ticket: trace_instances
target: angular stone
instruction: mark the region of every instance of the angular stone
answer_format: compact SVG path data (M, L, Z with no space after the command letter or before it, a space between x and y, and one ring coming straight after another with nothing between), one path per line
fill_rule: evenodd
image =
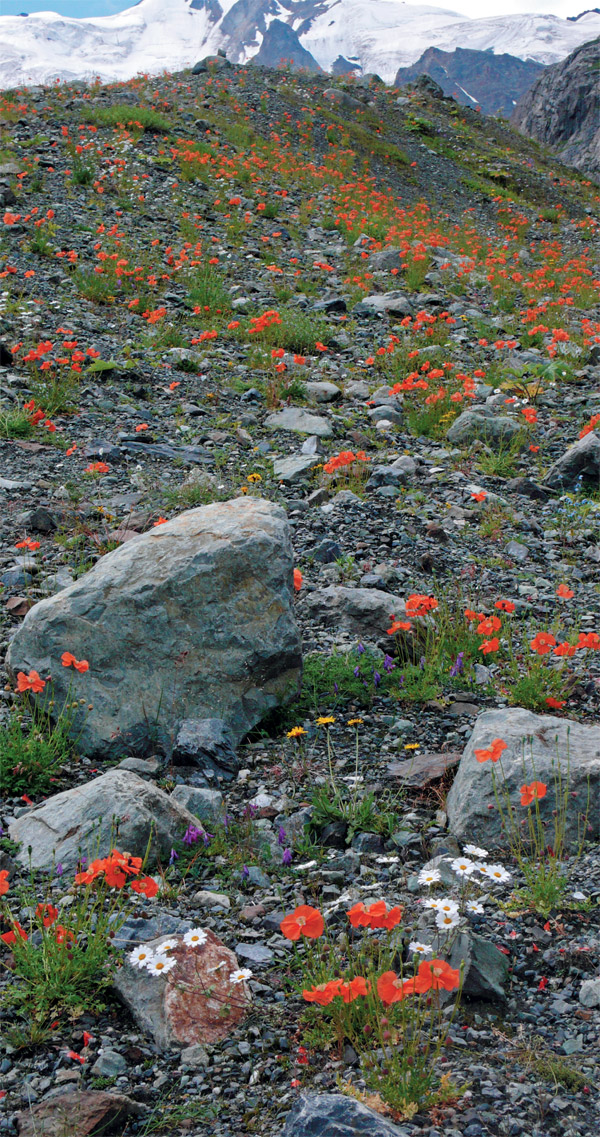
M289 484L303 479L321 460L318 454L311 455L295 455L288 458L279 459L275 459L273 463L274 476L279 481Z
M163 1051L177 1046L206 1045L225 1039L244 1017L250 1005L249 991L245 982L232 984L228 977L239 968L236 956L211 930L206 930L206 942L200 947L186 946L180 936L177 947L169 953L169 958L176 959L176 966L163 977L153 976L148 970L135 967L127 960L115 977L114 985L118 995L129 1009L141 1029L149 1034ZM160 944L160 939L147 942L147 947L151 950Z
M81 751L90 755L121 757L124 749L143 755L161 744L166 751L182 719L220 716L237 740L297 687L301 664L300 636L293 616L293 557L285 511L269 502L254 498L241 498L188 511L102 557L92 569L65 590L33 606L10 644L7 660L11 672L35 668L42 675L52 674L56 707L62 707L68 693L92 705L74 723ZM82 675L60 665L63 650L90 661L90 670Z
M217 789L185 785L177 785L171 794L171 798L186 809L198 819L207 823L222 822L225 810L223 796Z
M591 431L572 445L550 468L544 479L544 484L551 489L567 491L573 490L579 479L597 489L600 482L600 437L595 431Z
M265 426L271 429L303 433L309 435L315 435L322 438L331 437L334 432L331 423L326 419L297 407L289 406L268 416L265 422Z
M592 1008L600 1006L600 978L587 979L582 983L579 994L579 1001L585 1008Z
M174 766L178 767L178 772L184 772L193 786L197 784L196 770L202 782L216 776L229 780L238 772L240 765L231 731L221 719L211 719L195 720L191 719L183 722L179 728L174 744L171 758Z
M143 856L151 836L150 863L154 863L158 854L165 862L174 843L181 838L189 824L195 825L198 819L170 796L150 782L129 771L114 768L95 780L53 796L37 805L11 823L8 830L11 839L21 844L19 859L24 865L29 863L28 847L31 846L31 861L34 868L49 868L54 861L68 871L74 870L82 853L90 859L106 856L114 846L137 856ZM114 831L117 818L119 822L117 838Z
M507 443L522 430L521 425L505 416L499 415L489 408L477 407L462 412L452 425L447 432L447 439L454 444L463 444L478 439L486 441Z
M506 847L508 842L501 829L501 821L495 798L492 771L495 777L501 802L506 787L518 817L527 815L520 803L520 786L539 780L547 785L547 795L539 801L541 818L548 828L548 844L552 844L555 802L555 772L558 758L564 787L569 763L569 792L567 800L567 837L571 845L577 842L580 817L588 811L586 837L596 841L600 833L600 727L596 724L587 725L554 716L537 714L521 708L488 710L479 716L460 762L457 774L447 798L449 829L459 839L481 845ZM497 764L477 762L475 749L486 750L497 737L508 743Z
M282 1137L406 1137L408 1130L397 1126L381 1115L355 1099L344 1095L329 1093L321 1094L309 1093L302 1094L287 1116L285 1126L282 1132Z
M385 637L391 621L391 615L400 616L404 613L404 602L392 594L369 588L354 588L343 586L332 585L306 595L302 602L305 611L309 617L319 623L347 631L354 635L373 641L377 641Z
M407 296L401 292L396 290L381 294L374 294L364 297L356 307L368 311L376 313L386 313L393 316L403 316L411 315L413 311L413 306Z
M342 394L341 389L336 385L328 381L305 381L304 386L306 394L312 399L319 403L329 403L341 398Z
M19 1137L66 1137L88 1137L99 1134L123 1134L128 1118L143 1114L143 1107L125 1095L110 1091L77 1090L69 1092L60 1092L30 1106L27 1111L17 1114L17 1121Z
M388 774L396 778L404 785L416 788L423 788L433 781L442 777L448 769L453 767L459 763L462 754L453 752L435 753L416 754L402 761L391 762L387 768Z

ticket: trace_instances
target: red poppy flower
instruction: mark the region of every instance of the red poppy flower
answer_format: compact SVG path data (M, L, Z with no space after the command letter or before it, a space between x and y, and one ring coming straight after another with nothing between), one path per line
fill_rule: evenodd
M546 784L536 781L528 785L524 785L520 788L521 798L521 805L528 806L535 800L540 800L546 795L547 789Z
M556 645L556 640L552 634L539 632L530 643L530 646L533 651L540 655L544 655L549 653L550 649Z
M547 706L552 709L561 709L565 704L565 700L559 700L553 697L547 697L545 701Z
M13 925L13 930L0 935L0 939L9 946L14 944L18 937L24 940L28 939L26 932L16 920Z
M574 591L568 588L567 584L561 583L556 591L557 597L567 600L571 599L574 595Z
M478 634L488 636L501 629L501 622L499 618L494 616L487 617L479 623L476 630Z
M22 672L17 672L17 690L21 693L30 690L36 693L40 693L44 690L46 683L41 678L36 670L32 669L27 675Z
M303 990L302 994L305 1001L323 1006L329 1005L335 996L339 994L340 984L340 980L334 980L315 986L310 989Z
M404 999L407 993L404 989L404 985L402 979L393 971L384 972L378 979L377 984L377 993L382 1002L386 1005L391 1005Z
M293 571L293 584L295 591L299 591L301 589L303 581L303 576L299 569L295 568Z
M451 968L447 962L439 959L425 960L419 965L417 975L414 981L414 993L422 994L430 990L436 990L443 989L449 991L457 989L460 984L460 974L459 970Z
M495 607L507 613L513 613L515 610L515 604L510 601L506 600L500 600L495 603Z
M7 893L9 889L8 876L8 870L0 870L0 895L3 895Z
M311 906L301 905L291 914L285 917L281 922L280 926L283 936L292 941L297 941L301 936L313 939L319 938L324 931L324 921L320 912Z
M507 749L507 744L501 739L495 738L488 749L477 749L474 751L477 762L483 763L489 760L495 763L499 760L504 750Z
M366 996L370 991L370 983L363 977L357 976L348 983L340 982L337 994L341 996L345 1004L349 1004L358 998Z
M50 927L56 920L59 914L59 909L50 904L38 903L36 910L36 916L41 919L44 927Z
M500 643L498 637L493 637L492 639L484 640L480 645L478 650L486 655L490 653L493 653L498 651L500 647Z
M89 668L89 664L87 660L77 660L73 654L69 652L64 652L61 657L61 662L64 667L73 666L78 672L86 672Z
M132 881L130 886L133 891L139 894L143 894L148 898L152 898L157 895L159 888L158 884L152 877L145 877L140 880Z

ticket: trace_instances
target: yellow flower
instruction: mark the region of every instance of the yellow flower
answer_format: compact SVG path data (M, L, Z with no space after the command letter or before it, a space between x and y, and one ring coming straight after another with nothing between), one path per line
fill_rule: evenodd
M262 480L261 474L257 473L252 473L247 476L247 481L250 483L254 483Z
M420 749L420 744L416 743L411 743L413 744L405 744L404 749L407 750L415 750Z
M321 716L316 719L317 725L327 725L331 724L335 722L335 716Z
M307 733L305 729L300 726L296 726L286 733L288 738L294 738L298 737Z
M347 726L348 725L353 725L362 724L363 720L360 718L355 718L348 720Z

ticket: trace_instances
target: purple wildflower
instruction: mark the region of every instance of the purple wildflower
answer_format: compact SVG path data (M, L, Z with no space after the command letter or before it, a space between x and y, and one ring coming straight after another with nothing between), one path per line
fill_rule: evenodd
M62 876L64 871L62 864L62 863L58 862L56 866L55 871L57 876Z
M383 667L386 673L390 673L395 667L393 659L387 654L385 654L383 663Z
M210 840L214 838L214 835L209 833L205 830L202 835L203 839L203 842L206 848L210 844Z
M464 670L464 652L459 652L456 659L454 663L450 669L450 676L455 677L459 675L463 674Z
M287 848L283 850L282 861L282 865L288 866L291 864L293 855L291 848Z
M360 675L360 669L358 664L354 669L353 672L354 676L358 678Z
M281 826L278 832L278 844L284 847L287 841L287 836L284 828Z
M247 880L249 876L249 870L248 868L245 864L242 868L241 872L241 876L242 880Z
M381 677L380 673L375 670L374 669L373 675L373 679L375 687L376 688L378 687L381 681Z
M173 865L176 859L177 860L178 859L178 855L173 847L170 852L169 863L169 865Z
M190 847L198 841L200 837L204 835L204 831L192 824L190 824L185 833L183 839L183 843L189 847Z
M366 650L363 644L359 643L357 647L357 653L361 655L366 652L364 651Z

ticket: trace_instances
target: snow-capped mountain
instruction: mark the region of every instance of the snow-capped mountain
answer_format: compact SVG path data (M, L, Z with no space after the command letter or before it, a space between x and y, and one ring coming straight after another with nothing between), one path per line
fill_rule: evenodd
M222 47L232 62L245 63L258 53L273 21L286 24L291 30L285 41L297 40L323 70L330 70L339 57L359 65L364 72L375 72L391 83L399 67L412 65L429 46L452 52L457 46L490 51L551 64L561 60L582 43L600 35L600 14L590 10L575 21L535 14L472 19L444 8L406 3L401 0L141 0L135 6L111 17L70 19L51 12L19 17L0 17L0 86L4 88L63 80L99 78L105 81L124 80L141 72L152 73L182 69Z

